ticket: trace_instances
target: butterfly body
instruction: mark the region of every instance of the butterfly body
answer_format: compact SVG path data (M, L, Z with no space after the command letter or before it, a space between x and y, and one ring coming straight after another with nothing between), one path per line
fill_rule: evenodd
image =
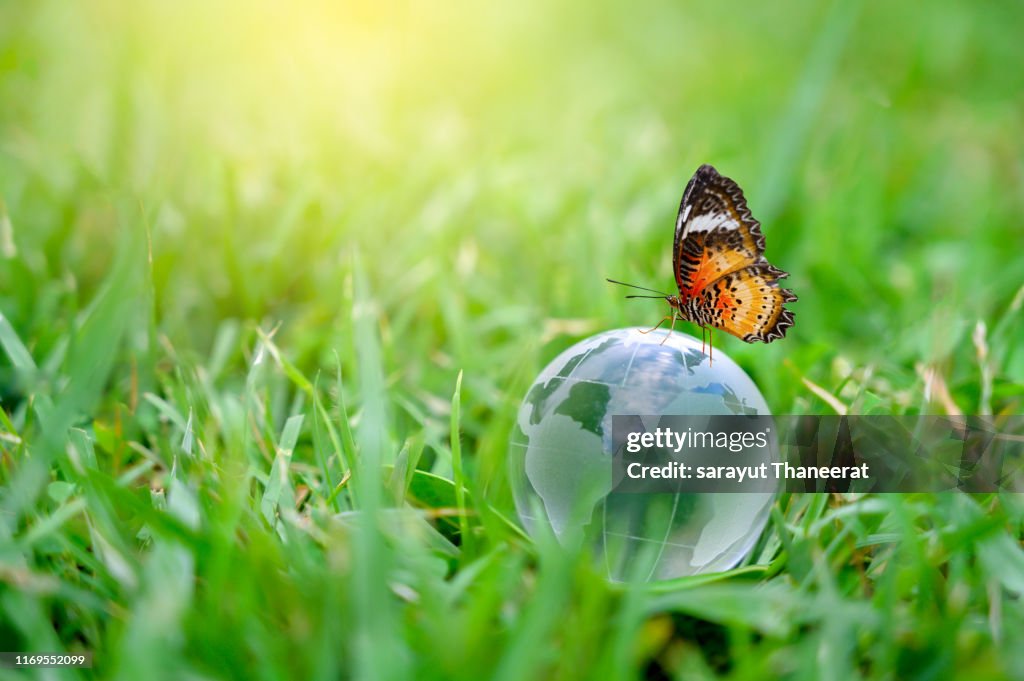
M777 283L789 274L769 263L764 257L765 239L758 221L753 218L741 189L734 181L721 175L711 166L705 164L698 169L684 191L677 218L673 244L673 268L679 295L665 297L675 316L703 327L721 329L748 342L769 342L784 337L786 330L793 325L793 314L783 303L795 301L797 296Z
M742 191L734 181L719 174L712 166L705 164L697 170L684 191L677 217L673 243L673 269L679 294L662 296L671 307L671 315L665 320L685 320L705 328L721 329L747 342L770 342L783 337L794 322L793 313L783 305L798 299L792 291L782 288L778 283L789 274L771 264L764 258L765 240L758 221L752 216Z

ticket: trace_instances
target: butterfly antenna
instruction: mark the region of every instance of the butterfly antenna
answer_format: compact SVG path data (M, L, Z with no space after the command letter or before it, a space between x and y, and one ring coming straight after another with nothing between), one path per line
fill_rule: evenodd
M628 295L624 298L629 299L639 298L652 299L662 299L668 296L654 295Z
M659 294L659 297L665 297L671 295L660 291L653 289L640 286L619 281L610 279L606 279L608 282L650 292Z

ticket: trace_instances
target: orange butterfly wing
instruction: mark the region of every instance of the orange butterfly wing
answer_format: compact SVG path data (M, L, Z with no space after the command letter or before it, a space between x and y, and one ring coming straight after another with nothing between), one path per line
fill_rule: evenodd
M798 297L787 289L780 288L777 281L787 275L765 261L728 274L703 289L698 296L706 325L724 330L748 342L760 341L767 343L785 336L786 330L794 324L793 312L784 307L784 303L795 301Z
M720 228L710 232L697 232L682 240L678 253L678 260L675 270L680 294L685 298L694 296L713 282L731 273L756 264L763 259L753 234L745 225L736 229L728 230Z
M793 313L782 306L798 298L790 291L779 287L778 282L788 274L771 265L764 257L765 240L758 221L751 214L742 191L734 181L721 175L712 166L704 164L699 168L685 190L680 206L674 238L673 265L680 296L680 310L690 310L690 322L722 329L748 342L759 341L768 342L783 337L787 328L793 324Z

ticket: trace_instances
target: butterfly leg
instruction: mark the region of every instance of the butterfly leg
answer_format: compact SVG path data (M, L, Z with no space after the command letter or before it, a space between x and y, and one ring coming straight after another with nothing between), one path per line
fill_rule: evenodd
M708 346L709 366L713 366L713 328L709 328L708 332L709 336L708 341Z
M673 310L673 314L671 315L672 319L669 331L668 332L659 345L663 345L671 335L674 329L674 325L678 317L677 311Z
M652 332L658 329L667 320L672 318L669 316L665 316L656 326L649 329L645 331L640 331L640 333L645 334Z

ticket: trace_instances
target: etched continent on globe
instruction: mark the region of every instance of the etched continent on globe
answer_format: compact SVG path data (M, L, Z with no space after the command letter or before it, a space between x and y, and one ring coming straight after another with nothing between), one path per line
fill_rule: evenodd
M615 579L663 579L729 569L745 557L763 529L774 494L768 493L608 495L612 488L612 416L617 415L670 415L770 414L766 404L755 384L739 366L718 350L711 365L698 340L675 331L666 339L663 331L643 335L636 327L605 332L580 342L559 355L537 377L521 405L510 443L510 468L518 513L528 531L535 532L539 522L547 523L559 539L589 531L598 535L609 576Z

